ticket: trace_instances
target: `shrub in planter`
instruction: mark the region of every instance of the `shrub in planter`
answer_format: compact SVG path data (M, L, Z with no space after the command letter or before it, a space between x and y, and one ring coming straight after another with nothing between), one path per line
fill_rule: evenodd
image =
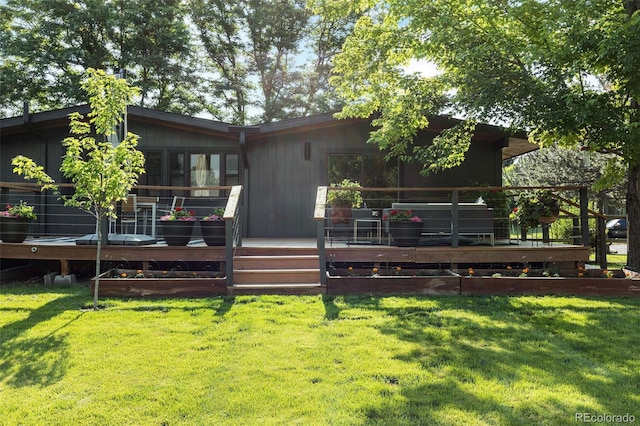
M160 217L160 225L166 244L170 246L186 246L190 240L193 232L194 223L196 219L194 211L188 211L180 207L177 207L167 215Z
M363 204L363 199L360 191L356 190L348 190L332 190L327 193L327 201L331 208L330 214L333 223L349 223L351 219L351 208L358 208ZM337 184L333 183L329 186L335 187L348 188L360 188L360 183L344 179L343 181Z
M33 211L35 207L27 205L27 204L21 200L20 204L13 205L6 204L6 210L0 212L0 240L7 243L21 243L26 239L30 223L37 218Z

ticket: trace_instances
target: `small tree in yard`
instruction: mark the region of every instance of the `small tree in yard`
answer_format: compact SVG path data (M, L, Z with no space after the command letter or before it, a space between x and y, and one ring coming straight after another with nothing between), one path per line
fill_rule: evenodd
M80 113L70 113L70 136L64 139L63 143L67 150L63 158L60 171L75 184L75 193L70 197L63 197L65 206L78 207L92 214L96 220L97 237L96 272L93 307L97 309L101 256L102 232L100 224L103 219L116 217L114 211L114 204L125 199L141 173L144 173L144 155L137 150L138 136L129 132L116 147L108 139L116 134L116 126L122 122L127 106L139 91L124 80L108 75L104 71L89 69L81 86L88 93L91 110L88 123ZM23 156L13 158L14 172L28 179L34 179L43 185L41 190L52 189L57 193L58 187L49 175L31 159ZM96 140L92 135L92 124L101 141Z

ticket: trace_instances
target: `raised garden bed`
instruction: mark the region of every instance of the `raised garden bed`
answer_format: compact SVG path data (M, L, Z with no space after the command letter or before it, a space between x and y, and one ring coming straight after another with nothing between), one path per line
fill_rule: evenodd
M621 270L608 271L599 269L554 270L534 270L527 268L515 270L474 270L470 267L468 270L454 271L460 275L461 282L460 286L462 295L486 294L507 295L590 295L615 296L640 296L640 280L627 278Z
M497 295L589 295L614 296L640 296L640 280L625 276L621 270L609 271L597 269L553 270L524 268L475 270L471 268L462 270L419 269L367 268L332 268L328 276L327 283L327 294L339 295L350 294L366 294L383 295L387 294L410 295L430 294Z
M161 271L153 270L112 269L100 275L99 296L124 297L201 297L227 295L226 280L220 273L211 271L179 271L165 270ZM95 277L91 282L92 292L95 287Z
M390 294L403 295L426 295L430 294L451 295L460 294L460 280L458 276L445 270L408 270L396 269L380 271L376 269L336 269L331 271L327 279L327 295L363 294L384 295Z

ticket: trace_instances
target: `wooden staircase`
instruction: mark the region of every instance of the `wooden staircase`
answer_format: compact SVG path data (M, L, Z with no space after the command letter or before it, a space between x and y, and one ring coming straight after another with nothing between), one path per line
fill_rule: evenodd
M325 294L327 288L320 283L319 258L317 254L313 255L307 254L303 255L280 254L276 255L250 255L234 256L233 286L227 288L230 295L261 295L265 294L292 295Z

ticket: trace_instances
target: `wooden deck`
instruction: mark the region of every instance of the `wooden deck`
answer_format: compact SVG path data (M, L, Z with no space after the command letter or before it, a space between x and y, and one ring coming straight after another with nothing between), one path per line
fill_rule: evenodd
M344 242L337 242L326 248L326 263L330 272L345 269L352 264L364 269L380 267L387 275L373 276L342 276L331 274L322 284L318 267L312 268L313 262L320 263L315 239L245 239L242 246L234 250L233 286L224 279L226 256L225 247L210 247L195 239L186 247L170 247L162 243L146 246L103 246L103 261L148 265L154 262L184 262L192 265L218 263L218 272L203 278L192 272L186 275L173 277L171 271L160 271L168 276L154 279L155 272L129 270L125 279L111 273L101 280L101 295L117 297L196 297L277 294L299 295L304 294L346 295L350 294L399 295L510 294L561 294L623 296L640 296L639 280L622 279L585 278L474 278L451 271L459 266L464 272L469 265L479 268L498 268L502 265L544 265L549 268L574 270L589 260L589 247L524 242L492 246L465 246L456 248L440 246L402 248L382 245L349 245ZM0 243L0 258L60 262L60 271L67 274L74 272L75 264L83 264L90 269L95 259L96 246L76 245L73 238L31 239L19 244ZM410 276L393 276L387 273L396 269L396 265L401 266L403 273L412 268L421 273ZM294 269L298 262L301 269Z
M516 244L498 243L494 246L463 246L455 248L447 246L426 246L403 248L384 245L355 245L344 242L336 242L326 247L326 262L367 263L377 264L389 262L428 264L454 268L461 264L506 264L510 263L533 264L537 263L554 264L562 268L574 268L588 261L589 257L589 247L531 242L520 242ZM108 245L102 247L102 260L109 262L143 263L145 267L150 262L226 262L225 247L207 247L202 240L192 240L187 247L170 247L162 242L151 245L137 246ZM60 261L60 272L64 275L70 273L70 263L93 261L96 255L96 245L75 245L75 238L61 237L62 238L29 239L22 243L0 243L0 258L39 261ZM315 239L244 239L241 247L234 248L234 256L263 256L308 255L318 254Z

